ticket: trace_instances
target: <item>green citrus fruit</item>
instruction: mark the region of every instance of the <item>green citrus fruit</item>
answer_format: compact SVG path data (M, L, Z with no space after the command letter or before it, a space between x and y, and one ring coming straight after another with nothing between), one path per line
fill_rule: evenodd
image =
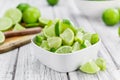
M31 6L27 3L21 3L19 4L18 4L17 8L22 12L23 12Z
M48 4L52 6L57 5L57 3L60 1L58 0L47 0Z

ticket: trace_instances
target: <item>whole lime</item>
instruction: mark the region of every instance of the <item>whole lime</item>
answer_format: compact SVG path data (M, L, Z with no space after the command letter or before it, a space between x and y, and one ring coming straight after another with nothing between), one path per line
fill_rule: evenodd
M112 26L118 23L119 21L119 17L120 15L118 9L112 8L108 8L110 9L106 9L103 13L102 18L105 24L109 26Z
M31 6L27 3L21 3L19 4L18 4L17 8L22 12L23 12Z
M48 4L52 6L57 5L57 3L60 1L58 0L47 0Z
M23 21L26 23L36 23L41 15L39 9L34 7L31 7L27 9L23 12Z

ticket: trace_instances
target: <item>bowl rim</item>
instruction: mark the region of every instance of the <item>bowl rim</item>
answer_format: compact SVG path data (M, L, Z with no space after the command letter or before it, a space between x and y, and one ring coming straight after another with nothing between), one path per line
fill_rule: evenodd
M35 36L31 38L31 42L34 46L39 48L43 50L52 54L53 55L65 56L69 55L73 55L77 53L77 54L82 52L85 51L85 50L95 46L101 43L101 39L99 37L99 41L93 45L90 46L81 50L76 51L71 53L63 54L62 54L51 52L47 50L46 50L39 46L35 44L33 40L34 40ZM47 54L49 53L44 53Z

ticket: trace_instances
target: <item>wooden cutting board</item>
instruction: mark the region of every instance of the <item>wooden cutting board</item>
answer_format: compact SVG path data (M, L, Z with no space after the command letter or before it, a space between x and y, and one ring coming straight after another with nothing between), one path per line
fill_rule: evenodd
M31 39L35 34L31 35L19 36L15 37L7 38L4 43L0 45L0 53L3 53L14 49L19 47L28 43L30 43Z

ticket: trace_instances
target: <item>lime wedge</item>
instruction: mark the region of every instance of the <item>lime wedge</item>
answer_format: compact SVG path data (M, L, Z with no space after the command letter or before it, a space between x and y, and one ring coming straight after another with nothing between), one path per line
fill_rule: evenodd
M91 38L92 34L88 32L83 35L83 40L86 40L91 41Z
M84 40L82 44L81 45L81 49L91 46L91 44L88 40Z
M91 44L94 44L98 42L99 40L99 36L96 32L96 34L92 34L91 39Z
M50 50L50 48L48 44L47 40L42 40L42 42L40 46L46 50Z
M59 36L60 34L60 30L59 29L60 25L60 21L57 21L55 25L55 30L56 36Z
M38 35L37 34L34 40L35 44L37 44L39 47L41 45L43 38L42 36Z
M72 45L74 40L74 33L71 29L67 28L62 34L60 34L61 39L62 38L64 44L67 45Z
M8 9L5 13L5 16L11 18L13 23L14 24L15 24L21 21L22 17L22 14L20 10L16 8L10 8L12 9Z
M18 23L16 23L15 28L14 26L13 31L25 30L25 28L21 25Z
M40 17L39 20L40 26L44 26L48 24L49 20L45 18Z
M30 28L35 27L39 27L41 25L38 23L28 23L30 24L26 24L25 27L29 28L32 27Z
M11 28L12 26L12 20L10 18L4 17L2 18L0 18L0 31L5 31Z
M61 23L60 29L60 33L61 33L68 28L69 28L75 33L76 33L76 29L71 21L67 19L63 19L63 21Z
M62 39L59 37L51 37L47 39L49 47L51 48L55 48L56 49L60 47L62 43Z
M51 21L50 19L46 25L47 27L52 25L53 23L52 19Z
M72 51L72 47L70 46L61 46L61 47L57 49L55 53L66 54L67 53L71 53Z
M0 44L4 42L5 40L5 38L4 33L0 31Z
M52 26L48 26L43 29L44 35L47 37L52 37L56 36L55 31L55 26L53 24Z
M80 70L86 73L91 73L89 74L97 73L100 69L96 64L94 61L90 61L84 64L80 67Z
M118 27L118 34L120 38L120 27Z
M106 68L106 63L104 59L100 57L96 60L97 67L98 65L100 69L101 70L105 70Z
M81 32L77 32L76 36L75 37L75 41L77 41L81 43L82 45L83 41L83 33Z
M78 42L76 42L73 44L73 48L72 52L80 50L80 43Z

